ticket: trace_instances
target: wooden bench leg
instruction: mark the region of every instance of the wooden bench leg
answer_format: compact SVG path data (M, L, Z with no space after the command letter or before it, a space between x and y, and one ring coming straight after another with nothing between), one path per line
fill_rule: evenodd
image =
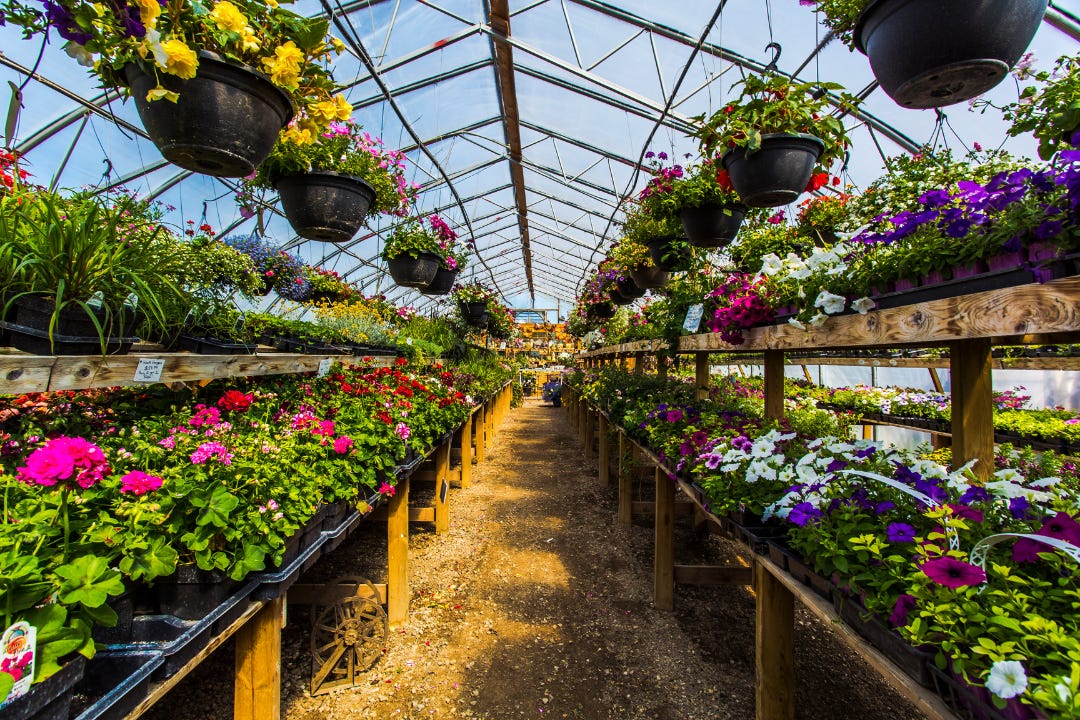
M756 645L756 680L755 684L756 720L794 720L794 671L793 648L794 616L794 594L758 562L754 564L754 585L756 609L755 633Z
M673 609L674 584L674 519L675 487L673 482L668 479L666 471L658 467L655 471L655 479L656 491L654 577L654 603L658 609L669 610Z
M628 528L632 522L632 504L633 500L632 485L632 471L624 466L628 461L628 452L629 440L621 430L618 437L618 504L617 523Z
M281 653L281 637L282 615L285 599L283 595L270 601L236 632L234 703L233 717L237 720L280 720Z
M407 619L410 593L408 582L408 572L409 510L408 506L409 478L405 477L399 482L395 489L395 495L389 500L387 521L388 551L387 608L388 619L391 626L399 625Z
M599 415L599 438L598 440L599 446L598 450L599 480L601 487L607 487L610 481L609 460L608 421L605 416Z
M437 448L434 455L435 471L435 490L436 494L434 503L435 513L435 528L436 534L442 534L448 532L450 524L449 516L450 500L449 494L450 490L448 473L450 448L449 443L444 443L441 447Z
M460 482L462 488L470 487L472 483L472 463L473 457L472 436L472 419L471 417L466 420L461 430L461 463Z
M486 418L485 420L486 409L484 405L481 405L474 415L475 421L475 432L474 437L475 441L476 457L478 463L484 463L486 454Z

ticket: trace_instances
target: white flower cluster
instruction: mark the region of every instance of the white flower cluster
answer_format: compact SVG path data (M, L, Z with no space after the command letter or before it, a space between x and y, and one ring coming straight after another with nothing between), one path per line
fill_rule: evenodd
M850 248L841 242L828 249L815 247L808 258L803 259L791 252L783 259L773 253L764 256L760 274L770 278L778 284L795 284L799 299L806 299L804 282L812 276L828 278L842 277L850 269L844 259L850 252ZM828 316L842 313L847 307L847 298L822 289L812 305L819 311L807 321L812 326L817 327L824 323ZM867 296L851 302L851 308L863 315L877 304ZM796 318L791 318L789 324L804 330L807 326Z

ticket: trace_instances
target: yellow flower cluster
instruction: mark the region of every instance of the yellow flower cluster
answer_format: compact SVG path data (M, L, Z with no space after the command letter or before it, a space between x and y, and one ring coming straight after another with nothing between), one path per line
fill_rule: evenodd
M320 304L314 312L319 324L334 329L352 342L363 343L371 341L378 342L386 341L387 329L379 315L374 309L363 303L342 303Z
M328 100L322 101L314 104L308 108L308 113L312 120L322 126L326 126L333 121L347 121L351 117L353 108L345 99L343 95L339 94Z
M304 53L291 40L274 49L274 56L262 58L261 62L264 70L270 77L272 82L281 87L291 90L297 90L301 69L301 65L305 59Z

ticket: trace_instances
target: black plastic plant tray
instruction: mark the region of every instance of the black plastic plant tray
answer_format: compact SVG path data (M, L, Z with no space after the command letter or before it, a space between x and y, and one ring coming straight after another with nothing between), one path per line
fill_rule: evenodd
M318 537L290 563L278 571L266 573L256 573L251 576L252 580L259 583L253 592L252 599L258 601L272 600L284 594L298 579L302 573L313 565L321 557L323 547L327 539L325 534L319 533Z
M146 652L99 652L88 664L83 678L76 687L76 703L84 697L93 700L90 704L83 707L73 720L122 720L145 699L149 691L152 675L165 661L165 657L161 652Z
M833 599L834 608L845 623L884 655L911 678L924 687L932 688L933 684L928 667L933 661L933 653L914 647L874 615L868 613L855 599L836 592Z
M25 326L11 322L0 322L0 327L4 328L7 332L11 346L19 350L36 355L99 355L101 351L100 338L62 335L53 333L51 345L47 331ZM108 338L106 344L106 354L115 355L128 354L133 344L140 339L136 337L121 337L119 338Z
M181 335L179 339L179 344L181 348L195 353L207 355L229 355L252 354L256 351L258 346L254 344L227 342L212 338Z

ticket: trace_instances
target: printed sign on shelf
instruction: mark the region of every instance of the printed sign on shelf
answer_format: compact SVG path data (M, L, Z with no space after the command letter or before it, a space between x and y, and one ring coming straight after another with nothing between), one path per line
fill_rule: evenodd
M703 304L698 303L690 306L684 321L683 327L684 331L690 334L694 334L698 332L703 314Z
M161 358L141 358L136 368L133 380L136 382L152 383L160 381L161 376L165 365L165 360Z
M6 698L0 706L6 705L16 698L26 694L29 690L34 678L36 650L36 629L24 621L19 621L8 627L0 638L0 669L13 679L14 683Z

